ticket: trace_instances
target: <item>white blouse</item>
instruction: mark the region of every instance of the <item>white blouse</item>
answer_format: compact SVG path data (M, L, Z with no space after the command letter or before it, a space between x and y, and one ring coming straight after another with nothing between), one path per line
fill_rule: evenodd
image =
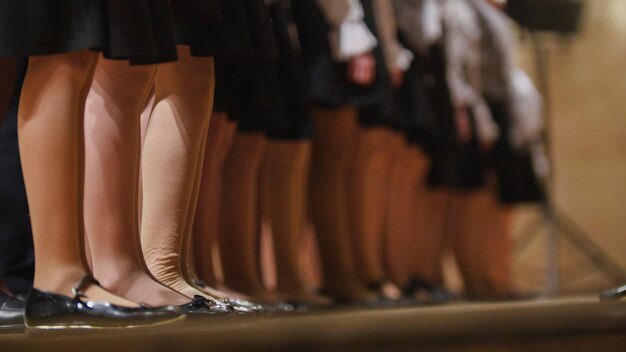
M378 45L378 42L367 26L364 22L364 10L359 0L317 0L318 4L324 13L326 18L331 26L330 41L333 52L333 56L340 61L346 61L356 56L369 52Z

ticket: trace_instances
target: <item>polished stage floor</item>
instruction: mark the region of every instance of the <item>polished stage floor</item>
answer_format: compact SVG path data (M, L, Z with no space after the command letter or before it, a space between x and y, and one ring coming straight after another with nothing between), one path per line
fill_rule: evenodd
M35 351L125 351L148 352L169 351L179 352L192 351L567 351L590 351L594 352L615 351L626 351L626 301L602 303L595 297L572 297L566 298L500 303L459 303L437 306L420 306L368 309L352 309L251 319L210 319L190 321L174 326L114 332L92 332L75 335L58 333L34 337L23 334L0 334L0 352Z

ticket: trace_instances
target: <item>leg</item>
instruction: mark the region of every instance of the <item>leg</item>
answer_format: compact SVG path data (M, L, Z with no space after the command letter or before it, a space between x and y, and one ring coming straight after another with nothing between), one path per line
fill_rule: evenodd
M414 225L415 231L411 248L413 252L410 270L412 278L417 278L438 286L443 286L442 259L445 248L445 241L446 235L449 231L449 222L458 222L449 212L451 200L451 196L450 192L444 189L431 189L424 182L419 189L417 201L417 211L414 217Z
M418 231L415 219L417 212L416 205L418 197L418 192L422 176L418 149L403 143L400 155L396 160L396 170L400 164L400 171L401 175L398 179L399 183L399 203L394 205L392 210L396 212L401 212L397 219L402 220L401 233L397 233L389 239L390 246L385 254L388 269L393 272L388 275L394 279L394 284L400 287L404 287L408 284L411 277L411 262L416 254L417 249L413 245L415 234Z
M388 175L386 217L384 240L386 266L390 277L394 283L401 287L406 285L410 280L408 269L404 264L403 257L404 250L402 246L408 230L406 227L407 224L405 215L407 210L403 206L404 195L403 182L407 173L405 161L404 148L404 139L402 135L393 132L390 138L392 163Z
M143 150L144 142L150 118L152 113L156 98L155 94L154 79L151 88L140 116L140 127L141 131L140 140L140 149ZM140 166L138 188L138 222L140 225L142 220L143 194L143 185L142 181L141 161ZM147 266L143 269L149 274L149 268L148 270Z
M299 254L304 240L304 225L306 210L306 194L310 161L311 145L309 141L275 141L270 141L263 167L262 182L266 191L264 199L267 216L271 224L277 274L277 291L293 299L310 300L314 297L308 293L302 277L300 258Z
M193 202L193 194L197 161L203 144L202 139L208 126L211 112L214 83L213 60L209 58L197 58L191 56L187 47L178 47L179 61L158 66L155 80L155 104L146 133L142 160L143 204L141 226L141 242L144 256L151 273L162 283L188 296L204 294L188 285L183 275L183 251L185 247L185 234L191 224L187 224L189 209Z
M195 167L195 176L191 202L187 213L186 228L184 237L184 248L182 257L183 269L183 275L186 281L193 287L213 297L223 299L228 298L247 299L249 298L230 290L219 290L215 288L216 286L202 284L198 280L199 276L197 273L195 265L195 255L203 256L206 254L199 251L194 250L195 233L194 228L196 220L206 215L198 212L198 203L201 197L200 196L205 165L205 156L207 149L209 130L206 129L202 138L203 143L199 152L197 161ZM222 198L215 195L205 195L201 198L215 198L218 203ZM232 141L233 137L229 133L227 140ZM212 253L209 253L210 258L212 259ZM231 147L228 146L227 150Z
M489 183L484 189L455 196L453 208L458 227L451 234L453 241L453 249L469 295L483 299L502 298L510 293L511 252L509 235L510 215L511 210L507 207L500 205L497 198L495 183L492 178Z
M357 127L356 110L350 106L335 110L315 109L313 119L314 136L311 169L311 177L309 198L311 216L316 232L320 250L325 289L329 295L339 299L356 300L368 300L372 298L368 291L360 284L355 266L348 220L347 187L347 177L353 142Z
M386 151L388 131L384 128L367 128L359 127L357 134L354 152L348 173L349 212L352 240L358 270L360 278L364 284L369 285L382 283L386 276L384 270L382 258L382 245L386 204L386 195L387 172L391 158Z
M86 155L85 178L85 226L92 262L92 268L94 275L104 287L133 301L156 306L187 303L189 299L156 282L145 272L139 237L138 210L138 196L140 144L140 113L150 92L155 71L155 66L130 66L127 62L99 59L87 101L85 116Z
M209 286L214 287L218 286L218 281L216 275L214 252L217 243L218 225L220 217L220 206L222 187L222 172L223 164L231 144L233 136L225 113L213 114L210 125L205 154L197 210L197 215L194 222L193 237L195 252L195 264L200 279L206 282Z
M20 151L31 216L36 260L34 287L71 296L71 289L88 271L84 256L82 210L80 206L82 197L82 125L86 98L98 54L89 51L31 58L21 97L18 132L20 141ZM117 297L96 286L92 286L84 292L91 300L100 300L118 304L132 305L132 303Z
M259 198L259 175L261 163L263 159L267 145L267 138L262 133L239 133L235 137L230 151L224 162L222 208L219 237L220 252L224 277L224 282L227 287L259 299L267 298L267 293L261 281L259 266L260 213Z

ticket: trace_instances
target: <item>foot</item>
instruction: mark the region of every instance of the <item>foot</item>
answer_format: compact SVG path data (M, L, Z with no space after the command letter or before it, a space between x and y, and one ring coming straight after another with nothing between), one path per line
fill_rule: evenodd
M118 306L125 307L141 307L138 303L116 295L97 285L92 285L84 290L83 293L86 300L97 302L104 302L113 304Z
M286 301L288 298L278 293L265 290L259 290L261 291L254 292L249 296L252 301L263 304L272 304L277 302Z
M344 284L335 286L327 285L322 291L322 293L327 295L333 297L336 303L344 302L351 303L369 303L376 302L379 298L377 293L359 285L355 284Z
M142 271L138 270L134 270L122 275L101 275L96 277L103 287L120 296L139 303L144 306L157 307L172 305L177 306L189 303L191 298L186 296L171 289L154 280Z
M43 279L35 277L34 287L42 291L70 297L74 297L73 290L77 284L83 281L87 274L82 271L70 271L63 273L59 272L54 275L48 275ZM111 292L106 290L99 285L87 285L80 291L87 300L95 302L109 303L123 307L140 307L138 303L119 296Z
M0 292L0 331L7 330L13 331L14 330L24 330L24 320L23 318L25 303L1 291Z
M305 290L300 288L296 289L277 288L277 292L278 292L290 302L309 304L316 306L327 306L332 305L333 301L331 297L320 294L316 294L310 293Z
M243 300L248 301L252 299L250 297L230 289L223 287L212 287L207 285L203 282L198 280L194 280L192 287L196 288L198 290L218 299L222 300L230 298L230 299Z
M167 282L161 282L165 285L185 296L190 297L200 296L205 298L209 300L220 300L220 298L211 295L206 292L201 291L191 285L181 276Z
M74 288L72 296L68 296L40 290L33 288L30 292L25 306L24 317L25 324L29 332L47 332L62 329L112 329L131 328L145 326L153 326L182 321L184 317L177 308L171 307L154 308L150 309L142 307L129 308L107 303L92 301L87 296L87 288L95 292L93 288L100 285L89 276L85 276Z
M376 290L383 298L391 300L398 300L402 297L403 293L401 289L393 283L391 282L384 282L376 286Z

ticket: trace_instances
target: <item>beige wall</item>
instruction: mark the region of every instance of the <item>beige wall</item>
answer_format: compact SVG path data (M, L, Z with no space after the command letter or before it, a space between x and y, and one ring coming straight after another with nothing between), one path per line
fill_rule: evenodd
M553 137L556 159L554 165L556 173L556 199L560 207L574 218L592 237L598 245L626 269L626 0L588 0L583 33L566 46L554 44L550 46L550 58L553 105ZM603 275L567 242L563 242L561 249L561 265L563 269L563 292L593 291L614 284ZM535 240L527 250L518 255L516 275L518 284L522 287L535 288L542 284L543 246L541 240ZM536 80L530 43L522 43L521 63ZM519 212L518 229L528 222L533 210L524 209Z

